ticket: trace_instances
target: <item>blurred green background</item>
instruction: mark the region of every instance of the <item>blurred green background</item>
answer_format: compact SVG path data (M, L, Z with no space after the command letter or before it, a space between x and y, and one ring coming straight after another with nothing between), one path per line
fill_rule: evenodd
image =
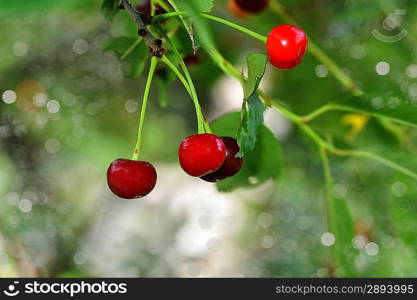
M187 176L177 164L177 148L182 139L196 132L194 109L183 88L177 81L167 88L169 102L166 108L159 107L157 86L151 89L150 106L145 125L143 159L154 163L158 171L158 182L154 191L146 198L130 201L118 199L107 188L105 173L110 162L118 157L130 158L134 144L145 75L138 79L124 78L122 65L114 53L103 51L101 45L108 37L135 36L134 28L126 13L119 13L113 23L106 21L100 12L101 1L70 0L52 1L0 0L0 213L0 276L95 276L162 277L166 276L237 277L289 276L326 277L338 274L331 257L332 234L327 233L326 194L320 158L315 147L302 133L280 114L270 110L265 113L266 124L282 143L281 175L278 180L228 193L219 193L214 185ZM309 35L367 92L405 98L417 103L417 5L416 1L360 0L282 0L281 2ZM347 259L354 268L356 276L417 276L417 182L376 162L360 159L330 157L335 183L331 190L333 197L346 199L353 220L355 233ZM400 133L388 130L379 121L341 112L330 112L310 124L322 135L345 147L387 152L400 158L404 165L416 172L416 130L400 127ZM330 101L349 94L329 72L327 67L308 54L299 68L283 72L269 66L261 86L271 95L279 99L297 114L306 114ZM210 120L241 107L242 93L239 83L223 74L201 50L201 63L190 68L204 110ZM221 53L242 70L247 53L266 51L259 42L219 24L211 23ZM237 19L228 10L226 1L216 0L213 13L265 34L283 21L272 9L244 19Z

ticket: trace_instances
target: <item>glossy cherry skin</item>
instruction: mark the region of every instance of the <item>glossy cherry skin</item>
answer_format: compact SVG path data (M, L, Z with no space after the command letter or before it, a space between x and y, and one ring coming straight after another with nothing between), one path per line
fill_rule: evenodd
M107 180L109 188L113 193L122 198L129 199L140 198L150 193L153 189L156 183L157 177L156 171L152 164L144 161L139 161L124 159L115 159L110 165L107 171Z
M222 140L218 136L211 134L197 134L186 138L180 144L178 152L179 161L181 166L185 172L192 176L200 177L218 170L222 165L226 157L226 147Z
M275 27L269 34L267 40L267 50L270 63L280 69L290 69L296 67L302 60L307 49L308 41L307 37L304 31L297 27L292 25L285 24Z
M243 158L237 158L236 155L240 150L237 142L235 138L229 137L221 137L222 140L226 147L226 158L222 166L218 170L214 172L201 177L204 180L210 182L217 182L225 179L234 175L239 172L243 164Z
M264 10L267 5L269 0L234 0L237 6L244 11L254 14L259 13L263 10Z

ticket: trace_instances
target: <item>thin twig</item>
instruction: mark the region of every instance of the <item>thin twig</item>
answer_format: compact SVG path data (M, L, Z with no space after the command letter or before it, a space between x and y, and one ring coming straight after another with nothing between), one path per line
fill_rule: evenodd
M121 0L120 7L126 10L131 18L137 26L138 30L138 35L142 37L145 41L149 49L153 56L160 58L164 55L165 50L162 46L162 40L154 37L148 30L146 26L150 24L150 16L137 11L131 4L128 0Z

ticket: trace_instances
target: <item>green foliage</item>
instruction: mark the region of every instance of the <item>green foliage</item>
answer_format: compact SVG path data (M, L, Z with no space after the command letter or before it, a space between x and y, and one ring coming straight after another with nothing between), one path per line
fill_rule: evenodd
M246 153L250 152L254 147L256 143L258 136L258 132L260 127L263 123L264 106L258 95L256 93L251 95L249 99L243 102L241 123L239 127L237 135L238 141L240 147L240 151L238 154L239 157L244 157Z
M97 8L95 1L75 0L63 0L59 1L53 0L24 1L0 0L0 15L10 16L10 13L16 14L14 13L45 11L55 9L66 10L70 9L79 8L96 12Z
M270 179L276 180L280 173L282 156L281 151L281 146L279 142L272 132L268 128L263 125L260 125L258 136L259 137L252 151L246 153L244 163L240 172L236 175L221 182L217 183L218 190L224 192L229 192L239 188L255 187L265 182ZM223 116L214 121L211 125L214 133L220 136L227 136L236 137L237 133L236 129L240 123L240 115L237 111Z
M240 152L238 153L238 157L244 157L246 153L251 151L256 144L259 127L263 124L263 120L264 106L256 92L259 85L264 74L267 61L267 55L255 53L248 56L247 60L248 68L248 73L247 80L243 81L244 99L242 109L242 118L237 135L238 141L240 148Z
M414 225L414 221L416 217L417 207L412 195L406 195L405 197L397 198L392 199L389 204L390 213L394 221L395 229L397 233L402 239L404 243L410 246L415 247L417 240L416 229Z
M249 99L257 89L264 75L266 66L268 59L266 54L256 53L248 55L247 60L248 69L247 80L243 83L244 97L245 99Z
M240 188L247 188L254 187L271 179L277 179L281 168L281 147L275 136L263 124L264 105L256 91L264 75L266 65L268 60L266 54L256 53L247 56L247 76L240 74L225 60L218 50L211 27L201 13L210 11L213 5L212 1L193 1L169 0L174 10L188 13L180 16L191 43L186 40L180 28L179 33L168 39L163 24L157 25L158 32L167 40L170 47L168 51L177 65L181 63L181 55L187 54L189 48L197 49L201 45L223 71L239 79L242 84L244 96L241 114L233 113L224 116L212 122L212 130L219 135L236 137L240 147L239 157L245 157L244 167L238 174L217 184L217 188L225 193ZM356 276L358 272L352 262L357 255L357 251L352 247L352 241L355 235L354 230L354 221L350 212L351 208L345 197L336 197L332 195L330 186L327 205L328 225L328 230L336 236L336 242L331 248L337 275L342 276ZM387 122L394 121L402 125L417 126L417 111L416 106L396 96L370 96L363 94L346 99L338 99L328 106L332 110L364 114L371 116L384 118ZM370 152L353 150L351 155L374 160L409 176L415 178L414 167L405 168L404 160L400 161L391 155L380 155ZM165 91L173 78L161 76L157 80L159 95L160 105L166 107L168 99ZM330 61L331 69L345 87L349 87L351 80L338 66ZM334 146L341 147L346 150L354 149L353 145L335 133L333 125L329 131L334 135ZM308 135L313 138L320 150L327 142L308 125L302 125ZM287 112L284 107L283 113L290 119L294 120L292 113ZM291 98L297 98L298 89L291 91ZM321 60L325 55L319 49L317 58ZM174 23L169 26L171 32L178 30ZM390 124L384 124L384 129L389 130ZM330 170L327 175L332 183ZM301 71L290 71L296 74ZM395 135L399 136L397 132L393 131ZM315 88L315 83L311 86Z
M363 112L374 116L378 116L390 119L398 123L409 126L417 127L417 106L402 98L397 96L384 94L374 95L365 95L343 99L340 103L343 105L359 112Z
M181 19L189 35L192 42L193 48L195 51L198 49L199 45L198 39L195 34L195 31L193 27L193 23L196 19L195 17L198 13L203 12L210 12L213 7L213 0L193 0L189 1L185 0L168 0L169 3L174 7L175 11L181 11L190 13L192 17L190 18L187 16L180 16Z
M231 263L239 266L239 270L257 270L247 276L417 276L416 252L417 132L415 48L415 23L417 8L415 1L327 1L326 5L307 0L288 1L270 0L272 5L263 13L244 19L235 19L227 10L227 1L216 1L215 15L221 15L227 20L220 24L200 13L212 9L213 1L170 0L174 9L188 13L148 27L157 38L160 29L168 58L178 68L182 58L200 45L201 64L189 69L204 111L210 113L212 108L227 110L232 101L223 84L223 72L234 77L243 84L245 101L242 112L228 114L211 123L214 134L238 137L245 160L242 170L235 176L216 184L218 190L227 192L245 188L244 192L224 197L229 205L238 205L236 236L224 241L243 252ZM118 1L52 0L26 1L0 0L2 22L0 52L13 54L4 56L0 66L3 90L11 89L17 93L16 103L0 103L0 165L1 225L1 234L9 262L0 266L2 276L27 256L27 263L46 261L35 269L46 270L45 276L100 276L88 270L91 261L72 270L75 254L83 248L103 215L99 206L111 216L106 222L128 219L125 205L134 208L135 203L120 203L112 197L103 180L108 162L117 157L130 157L137 128L138 106L132 99L142 96L144 73L150 54L143 41L138 43L135 26L126 11L117 10ZM175 163L178 143L184 136L195 132L194 111L188 96L172 72L160 63L154 80L144 134L144 158L165 166L157 169L162 179L181 171ZM122 270L138 267L141 276L171 276L177 273L178 260L159 269L159 260L172 253L178 226L188 221L166 210L172 192L165 199L148 205L137 204L142 217L134 216L134 222L156 217L158 226L152 226L144 220L141 233L123 241L137 241L141 250L125 248ZM229 20L266 35L277 24L289 22L286 13L296 20L319 50L309 52L298 67L284 72L271 67L265 80L268 97L259 97L254 93L264 72L266 55L254 53L248 57L247 82L237 66L245 62L242 56L247 50L264 51L266 45L226 26ZM398 31L406 28L408 36L394 43L387 43L371 36L374 29L392 37L396 30L386 31L382 20L395 13L398 8L408 13L398 17ZM323 146L344 150L344 154L327 151L331 171L327 202L323 191L323 169L318 160L317 151ZM263 100L287 118L266 119L271 130L279 133L281 144L263 123ZM114 51L121 62L108 58L96 47L104 34L117 37L104 42L103 50ZM35 91L46 95L47 103L39 105L26 81L29 77L41 88ZM319 242L323 232L331 232L337 237L334 245L326 247ZM367 121L360 125L345 122L346 114L364 115ZM390 64L389 72L382 77L375 72L375 65L382 60ZM302 117L323 106L326 112L308 122ZM51 98L61 103L59 113L50 113L47 106ZM159 180L158 189L172 191L171 180ZM105 17L118 20L112 26L96 13L101 3ZM370 93L355 97L344 95L360 87ZM269 181L277 181L276 185L263 185L261 193L248 189ZM58 153L48 153L50 141L59 143ZM22 247L29 252L17 257L11 252ZM118 71L120 66L126 76L139 80L123 80ZM120 236L136 229L130 226L128 230L113 230ZM273 245L264 248L264 237L271 237ZM29 199L33 208L29 213L22 210ZM358 237L364 244L360 247L353 247ZM284 15L275 8L285 4ZM76 51L79 44L85 44L85 51ZM376 247L378 253L369 253L369 246ZM114 254L115 265L122 258ZM49 252L54 254L51 259L44 258ZM163 222L171 222L170 226L162 227ZM239 201L228 201L236 195ZM165 33L173 43L166 42ZM113 233L99 231L100 235Z
M141 42L136 46L132 50L131 46L137 43L137 39L126 37L119 37L105 40L102 46L104 50L110 51L114 51L117 55L119 59L123 59L122 69L126 77L133 78L137 78L141 76L144 70L145 66L147 62L147 56L149 55L149 51L145 44ZM127 51L131 51L127 54Z
M119 6L120 0L103 0L101 7L101 10L104 15L108 20L112 20L119 10Z
M354 237L353 222L347 203L347 199L337 198L330 196L329 203L329 226L336 239L335 244L332 248L334 255L338 261L337 265L339 269L337 273L340 276L347 276L349 277L356 276L356 272L352 262L355 256L355 252L352 246L352 242Z

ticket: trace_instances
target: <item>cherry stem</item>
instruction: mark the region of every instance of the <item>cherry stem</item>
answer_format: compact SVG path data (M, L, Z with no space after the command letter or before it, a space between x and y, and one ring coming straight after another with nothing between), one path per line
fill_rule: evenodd
M267 37L251 30L247 28L224 19L219 17L203 13L202 12L201 16L207 19L220 23L240 31L264 43L266 43L267 39Z
M363 91L356 85L352 78L351 78L341 69L339 65L324 52L310 37L309 39L309 52L318 60L327 66L329 70L336 78L340 83L351 91L355 95L362 95ZM284 22L300 27L297 22L292 16L287 13L285 8L279 1L275 0L271 0L269 3L270 9L279 15Z
M164 55L161 59L161 61L165 63L176 75L179 79L193 100L193 98L192 94L193 94L187 81L185 78L174 64L165 56ZM199 113L200 114L201 114L204 125L205 132L211 133L211 131L208 122L207 122L202 114L201 110Z
M327 66L329 70L343 86L347 88L355 95L361 95L364 93L345 72L311 39L309 41L309 52L318 60ZM205 18L223 24L240 31L266 44L267 37L246 28L242 26L221 18L204 13L199 14ZM271 9L280 15L283 19L287 23L299 26L293 18L287 14L281 4L276 1L271 1L270 5ZM185 12L169 12L171 13L162 14L154 17L150 22L157 22L164 19L177 16L186 15L188 14Z
M309 124L305 122L304 117L298 115L294 113L281 104L275 101L261 90L259 89L256 91L263 101L267 106L271 106L281 113L295 124L316 144L319 149L327 152L330 154L341 156L346 156L367 158L376 161L400 172L412 178L417 180L417 173L414 172L392 161L382 157L372 152L357 150L344 150L338 149L331 144L327 142L309 126ZM240 81L245 79L242 73L240 72L231 64L217 52L212 53L212 58L217 65L228 74ZM332 109L351 111L351 108L338 105L331 105Z
M240 31L264 43L266 43L266 36L262 35L242 26L234 23L225 19L208 14L204 13L200 13L199 15L204 18L223 24ZM176 12L172 12L159 15L152 18L151 22L154 23L160 22L162 20L169 18L179 16L186 15L189 13L185 12L182 12L178 11Z
M165 63L175 74L179 79L191 97L192 93L189 86L187 81L185 78L174 64L164 55L161 59L161 61Z
M140 118L139 123L137 140L132 158L132 160L139 160L139 155L141 148L141 144L143 128L144 121L146 112L149 93L154 73L158 62L158 58L154 56L151 59L150 67L144 92L142 104Z
M324 178L326 189L326 196L327 200L325 204L326 208L327 220L327 225L328 231L334 233L336 236L336 238L339 238L339 232L336 227L335 220L337 220L337 213L335 207L335 203L334 199L332 195L332 190L334 183L331 171L328 155L327 151L324 149L320 149L320 154L323 170ZM332 248L333 256L340 265L340 244L337 248Z
M164 31L157 27L158 30L163 37L170 45L175 54L178 58L182 69L185 75L186 81L188 82L189 90L191 96L195 107L198 126L198 134L209 132L207 133L211 133L211 130L203 115L201 107L199 103L198 97L190 74L183 60L181 55L176 47L172 41ZM177 72L173 70L176 75L181 74L179 71ZM167 57L164 61L169 61ZM175 66L171 62L171 66ZM181 81L181 77L180 78Z
M169 12L171 8L163 1L161 0L155 0L153 1L157 3L156 4L160 5L164 10L168 12L168 10Z
M155 14L155 0L150 0L151 10L151 16L154 16Z

